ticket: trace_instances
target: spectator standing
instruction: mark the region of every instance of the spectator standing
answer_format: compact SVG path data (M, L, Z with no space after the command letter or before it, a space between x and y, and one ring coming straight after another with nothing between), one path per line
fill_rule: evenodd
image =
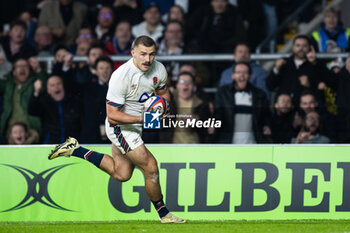
M180 73L183 72L189 72L195 77L195 81L194 83L196 87L196 93L200 98L201 96L198 92L201 88L202 87L209 83L209 78L210 78L208 73L209 73L207 69L204 65L204 64L199 62L195 62L193 63L182 63L180 67ZM169 86L171 85L169 84L168 84Z
M184 34L183 25L178 21L169 21L165 27L164 36L159 43L158 55L180 55L185 53ZM165 66L167 70L168 74L173 81L176 81L179 73L180 63L178 62L172 61L170 62L165 62L163 63Z
M99 57L103 55L103 51L101 47L97 46L92 46L88 51L86 64L82 67L78 67L75 71L75 75L74 79L76 83L81 84L85 84L91 82L96 82L97 80L95 65L96 61Z
M182 4L183 6L186 5L187 0L142 0L142 4L144 8L145 9L146 9L151 5L156 4L158 7L160 11L161 15L165 15L168 13L170 8L175 4Z
M272 116L271 125L271 137L274 143L290 143L293 136L294 136L295 132L293 125L294 113L293 108L292 99L289 93L281 93L277 95L276 100L274 104L274 112Z
M105 56L100 56L96 61L96 74L98 78L98 82L91 82L84 85L83 98L83 104L85 113L83 119L83 125L89 127L82 127L81 143L106 143L108 140L105 132L106 106L106 96L108 89L108 83L110 78L113 71L113 63L110 58Z
M344 143L350 143L350 104L349 106L350 100L350 57L348 57L346 61L345 67L339 72L338 77L337 100L338 111L339 113L338 120L341 127L339 127L339 131L338 135L339 139L339 142Z
M182 120L183 121L201 120L203 121L208 120L211 116L209 105L206 101L198 97L195 93L195 86L194 82L195 78L191 73L187 72L183 72L179 74L177 83L176 88L173 92L170 109L170 115L175 116L186 116L184 117L167 118L166 120L171 121L177 120L178 121ZM208 142L209 138L209 129L203 128L183 128L178 127L174 128L170 128L169 130L164 130L164 134L161 133L160 141L163 143L173 143L182 144L203 143Z
M164 28L164 27L161 22L161 14L158 6L153 4L151 4L145 11L143 15L143 16L145 20L139 24L136 25L132 27L132 32L133 36L137 37L143 35L149 36L150 37L155 41L157 41L162 35Z
M238 0L238 8L241 13L242 11L242 16L244 21L244 25L247 33L247 39L249 46L252 50L255 50L256 46L261 42L263 41L265 34L265 18L263 5L262 0Z
M186 13L189 17L191 17L197 9L205 5L205 6L209 6L211 1L212 0L192 0L188 1L188 7L187 9L183 7Z
M322 103L319 102L314 93L314 92L307 90L306 90L301 93L300 98L300 102L298 106L299 107L296 112L294 117L293 126L297 132L298 131L299 131L303 125L306 115L310 112L316 112L320 115L321 123L324 127L326 124L326 127L322 128L327 137L331 136L335 138L335 128L336 130L335 118L330 118L327 114Z
M333 141L341 143L350 143L350 110L349 106L350 98L350 58L348 56L344 68L342 63L338 61L329 64L329 68L334 68L339 71L335 73L331 72L327 80L326 80L320 84L324 92L328 94L328 101L325 102L326 109L328 113L333 115L332 121L329 120L329 117L323 120L326 129L331 132L330 136ZM330 124L332 125L331 131L328 129Z
M133 0L115 0L113 6L115 14L115 18L117 23L121 21L126 21L130 22L131 25L135 25L138 24L143 21L142 12L143 14L142 6L139 5L142 5L141 1Z
M219 86L227 85L228 84L232 83L232 76L235 64L235 63L240 62L247 62L250 64L252 71L250 82L252 85L260 89L264 90L264 91L267 96L269 100L270 98L270 92L267 88L266 86L267 72L259 65L255 62L250 60L250 50L248 44L244 43L238 43L235 48L234 51L234 60L233 65L224 70L221 75Z
M317 72L312 64L308 61L306 56L310 49L310 45L309 38L303 35L299 35L294 38L293 43L293 53L291 57L287 59L278 59L273 70L268 77L266 83L267 88L271 91L277 90L277 92L284 92L291 93L292 98L294 103L298 103L300 94L303 90L308 89L316 91L319 81L319 77L317 77Z
M336 59L327 64L327 67L330 71L328 76L326 80L324 80L319 84L319 88L321 92L327 118L325 121L327 123L323 125L326 133L330 125L332 129L329 135L331 141L336 142L342 142L343 139L341 138L339 133L344 130L344 126L339 119L338 94L338 88L340 76L340 72L344 66L344 62L340 59ZM334 123L331 126L330 123Z
M51 0L32 0L28 1L24 1L23 6L24 4L23 8L31 13L31 14L34 18L38 18L40 12L43 6Z
M245 32L242 17L237 8L229 3L228 0L211 0L209 5L204 5L196 10L189 19L188 24L188 45L192 50L203 53L231 53L238 42L245 40ZM210 62L206 64L209 68L211 85L217 85L221 73L229 64L228 62L224 63L225 62L216 63Z
M70 52L74 55L76 55L77 48L78 48L80 44L84 43L88 43L91 46L95 44L97 44L98 41L97 40L95 32L89 27L82 27L79 31L79 33L76 39L75 40L75 44L72 45L68 47L69 52Z
M316 74L320 81L317 87L318 91L317 96L319 100L319 109L324 111L318 112L321 114L321 118L323 123L323 132L333 141L337 141L337 134L339 126L337 123L337 117L338 113L336 101L337 97L336 91L337 87L335 86L336 80L335 73L331 72L327 67L325 60L320 60L316 58L316 52L313 45L311 49L307 56L308 61L313 65L315 70L316 70Z
M51 76L54 75L62 77L66 80L73 80L75 68L75 64L73 64L73 60L74 56L64 47L58 47L57 49L56 47L55 58L53 63L53 67Z
M200 50L205 53L223 53L232 52L236 43L245 39L245 30L244 30L242 17L236 7L228 3L228 0L211 0L209 7L205 5L196 10L191 17L188 24L190 36L194 41L193 43L198 45Z
M114 36L110 42L106 44L105 48L104 49L104 54L107 55L130 55L131 53L131 46L134 38L132 36L131 28L131 24L127 21L122 21L118 23L116 27ZM114 70L118 68L119 66L123 64L123 62L114 62L114 66L113 68Z
M37 27L37 22L36 18L33 18L31 13L27 10L23 12L22 12L19 17L19 20L21 20L26 23L27 26L26 35L25 39L26 37L27 42L33 46L35 46L34 37L35 32Z
M87 56L89 50L91 46L92 45L86 42L83 42L79 44L78 45L76 52L76 56ZM86 62L79 62L77 67L79 67L80 68L85 66L86 64Z
M232 76L234 82L230 84L220 87L217 92L214 103L214 116L216 120L221 120L222 124L221 129L216 130L218 143L249 144L266 142L271 133L270 124L270 116L267 99L265 94L262 90L255 87L248 82L251 75L250 63L240 62L235 64L235 69Z
M36 117L32 116L28 114L28 105L30 97L34 91L34 82L39 79L45 82L47 76L45 72L40 68L39 63L35 58L31 58L31 68L28 61L24 59L17 60L14 64L12 73L8 73L6 80L0 80L0 95L3 95L3 112L0 119L0 131L3 136L7 135L10 126L19 121L23 122L33 129L40 133L41 129L40 119Z
M83 24L86 15L88 10L86 5L78 1L72 0L61 0L57 1L51 1L44 5L41 11L38 22L39 26L45 25L49 27L51 30L57 43L61 43L66 46L73 44L79 30Z
M54 55L55 45L53 42L53 37L50 28L46 26L41 26L36 29L34 38L38 52L38 56L52 56Z
M166 23L168 23L170 21L176 20L180 22L184 25L186 24L186 18L184 10L180 5L173 5L169 10L167 19Z
M79 34L75 41L76 46L77 45L84 42L89 43L91 45L96 44L97 42L96 34L90 29L92 28L87 27L83 27L79 30Z
M87 56L87 54L89 50L91 45L89 43L83 42L79 44L76 51L76 56ZM85 64L83 61L82 64Z
M108 6L104 6L99 9L97 17L97 25L95 26L95 30L94 30L97 36L97 38L101 46L103 47L110 41L113 36L114 24L114 13L112 8Z
M30 99L28 109L29 113L40 118L43 124L43 133L44 137L43 144L49 144L60 143L70 136L76 137L80 138L81 125L83 112L82 108L82 104L79 97L66 92L62 80L59 76L51 76L47 81L47 91L42 93L43 83L39 80L34 83L35 89Z
M312 41L317 51L322 52L343 52L349 49L349 43L350 29L345 29L343 25L340 21L340 11L334 8L327 8L324 13L323 22L319 31L314 31L312 34Z
M302 92L300 96L300 100L297 111L296 111L293 124L294 128L299 130L303 123L303 121L307 113L314 111L317 111L318 105L319 107L319 102L318 102L316 97L314 93L306 90L307 91Z
M299 132L296 138L293 138L291 142L294 143L300 144L301 143L307 143L311 144L318 143L330 143L330 139L327 137L321 134L321 126L320 117L318 113L313 111L307 114L304 121L303 126Z
M32 56L35 56L37 53L36 49L27 42L25 38L27 26L26 25L23 21L19 20L16 20L18 21L15 21L11 24L11 28L9 34L9 36L2 37L0 38L0 42L2 45L5 52L7 58L11 63L15 62L18 58L23 58L27 59Z
M277 0L262 0L265 18L266 25L265 28L266 36L268 36L276 31L278 27L278 23L277 8L281 1Z

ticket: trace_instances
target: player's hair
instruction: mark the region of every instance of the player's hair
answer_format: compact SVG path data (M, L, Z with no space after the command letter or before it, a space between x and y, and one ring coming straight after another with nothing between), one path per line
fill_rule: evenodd
M157 48L155 41L151 38L147 36L143 35L138 37L137 37L132 44L132 49L134 49L141 44L142 45L144 45L146 47L150 47L155 46Z
M105 62L109 63L113 71L113 62L110 57L102 55L101 57L100 55L100 57L96 59L94 67L96 68L94 69L96 69L99 62Z
M236 62L233 69L233 73L235 73L236 66L239 65L244 65L248 67L248 71L251 76L252 72L251 66L249 62L239 61L241 62Z
M187 75L191 77L193 83L195 83L195 77L192 73L185 71L181 72L178 74L178 80L179 82L180 76L185 75Z
M309 45L311 44L310 39L307 35L297 35L293 40L293 46L295 44L296 40L301 39L303 39L307 41Z

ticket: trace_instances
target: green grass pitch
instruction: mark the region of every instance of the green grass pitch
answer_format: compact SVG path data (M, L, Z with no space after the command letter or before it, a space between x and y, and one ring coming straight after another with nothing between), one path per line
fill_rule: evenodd
M7 233L80 233L147 233L159 233L163 232L170 233L210 233L214 232L233 233L243 233L247 232L262 233L287 233L291 232L296 233L325 233L329 232L336 233L350 233L350 220L310 220L304 221L297 220L293 221L189 221L184 224L161 224L156 221L124 221L102 222L49 222L33 223L23 222L19 223L9 222L0 222L0 233Z

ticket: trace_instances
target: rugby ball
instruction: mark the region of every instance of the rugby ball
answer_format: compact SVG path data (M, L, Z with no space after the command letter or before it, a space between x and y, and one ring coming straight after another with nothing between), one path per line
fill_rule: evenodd
M165 98L158 96L152 96L145 101L144 106L144 111L149 112L155 112L159 111L162 115L166 109L167 105Z

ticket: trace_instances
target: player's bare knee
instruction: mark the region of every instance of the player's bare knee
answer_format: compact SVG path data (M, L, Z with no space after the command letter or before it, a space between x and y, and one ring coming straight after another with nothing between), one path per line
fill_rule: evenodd
M131 176L120 176L119 182L120 181L121 182L125 182L129 180L130 180Z
M125 174L113 173L112 177L120 182L125 182L129 180L130 180L131 176L131 174Z

